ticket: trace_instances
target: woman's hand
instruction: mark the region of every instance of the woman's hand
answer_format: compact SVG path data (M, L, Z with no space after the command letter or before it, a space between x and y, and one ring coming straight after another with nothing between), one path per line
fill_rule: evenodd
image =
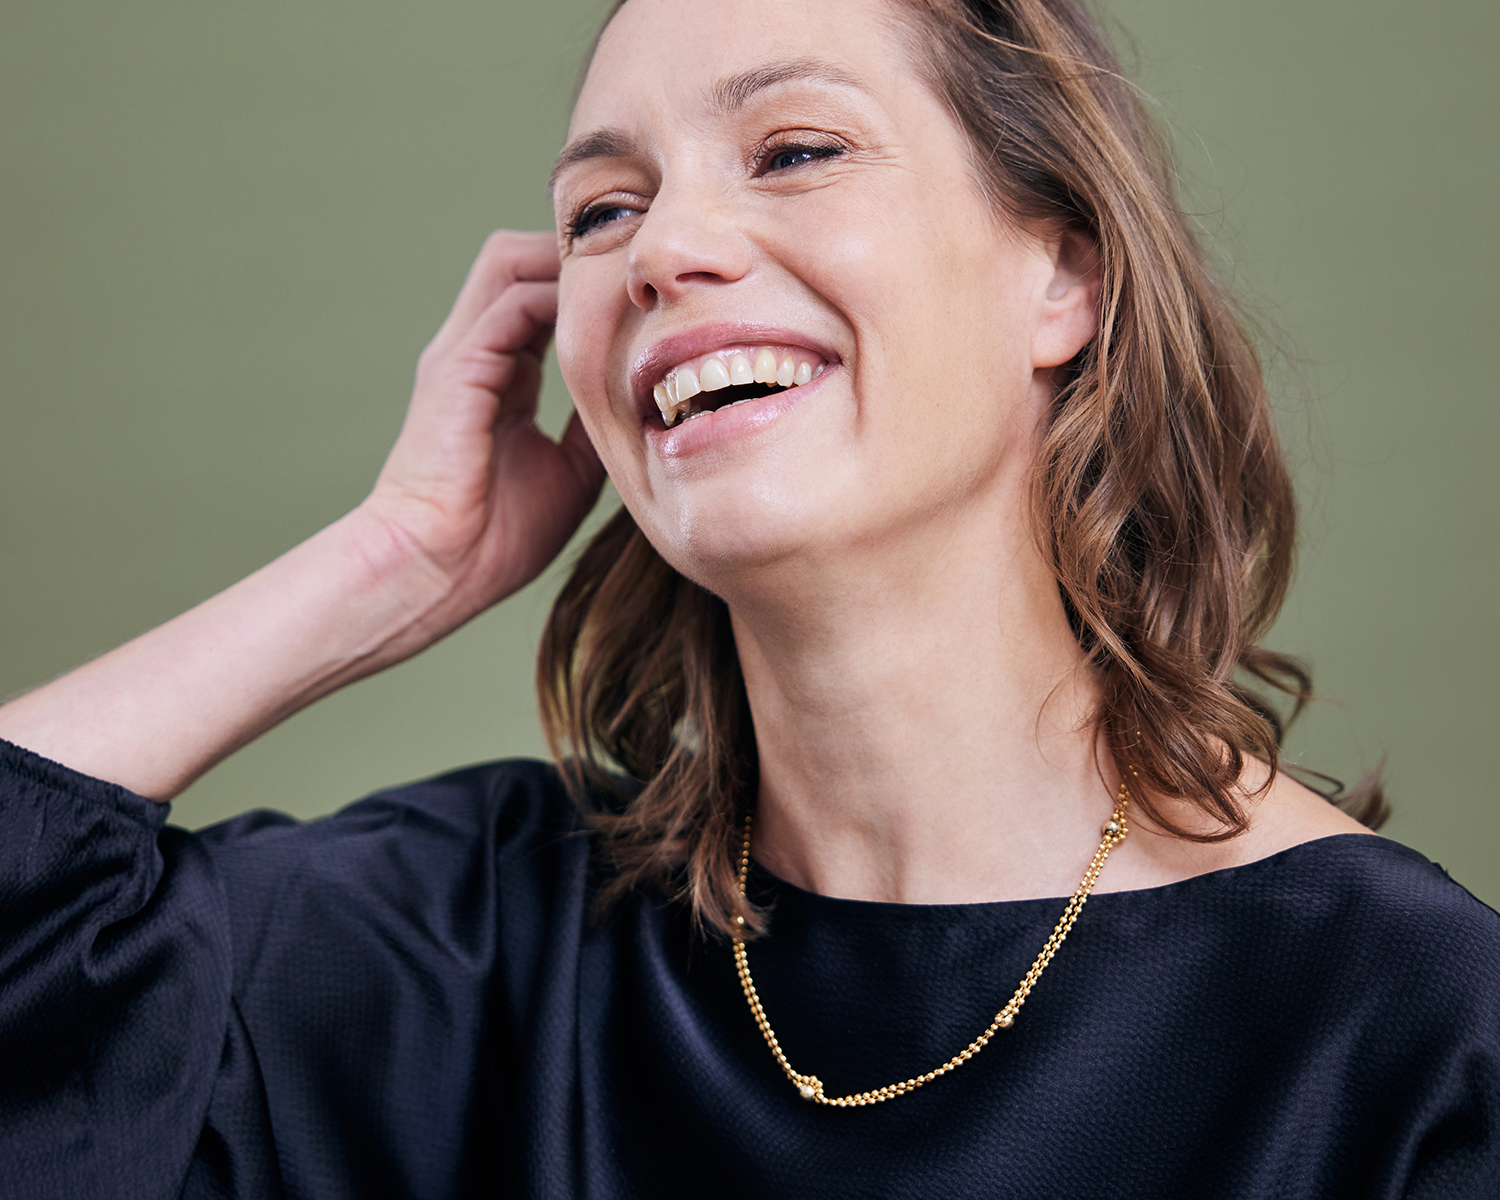
M473 266L449 316L419 360L413 398L399 438L371 494L357 515L366 518L372 558L398 570L402 565L427 575L445 594L430 623L436 637L528 583L554 558L597 498L605 474L575 413L555 444L534 425L544 355L556 316L558 253L553 233L500 231L489 238Z
M551 233L498 233L483 248L448 319L422 356L406 423L372 493L359 508L235 586L132 642L0 708L0 735L52 759L158 799L168 799L229 753L323 695L411 656L536 576L560 549L597 497L604 473L575 414L560 442L552 442L534 426L543 357L556 313L557 252Z

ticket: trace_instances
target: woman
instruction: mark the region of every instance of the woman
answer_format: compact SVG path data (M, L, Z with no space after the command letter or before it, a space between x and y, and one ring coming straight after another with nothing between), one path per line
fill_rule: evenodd
M370 498L346 518L204 606L0 711L6 740L3 1177L16 1195L704 1195L1483 1195L1500 1183L1500 926L1416 854L1380 839L1278 770L1275 720L1233 673L1303 696L1295 666L1255 647L1286 587L1292 528L1289 488L1251 353L1186 236L1130 93L1082 11L1058 2L630 0L603 31L551 182L559 232L491 238L421 364L407 424ZM375 797L315 826L254 814L195 836L162 829L163 801L221 757L316 697L416 652L538 574L594 501L606 468L625 502L560 595L541 654L542 706L568 766L497 763ZM555 445L532 426L540 357L553 327L578 415Z

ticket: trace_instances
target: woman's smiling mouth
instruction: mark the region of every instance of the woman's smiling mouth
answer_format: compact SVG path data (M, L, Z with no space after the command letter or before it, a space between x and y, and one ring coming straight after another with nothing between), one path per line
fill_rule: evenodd
M678 363L653 387L652 395L666 426L802 385L820 376L829 363L823 357L801 348L770 345L751 345L719 349Z

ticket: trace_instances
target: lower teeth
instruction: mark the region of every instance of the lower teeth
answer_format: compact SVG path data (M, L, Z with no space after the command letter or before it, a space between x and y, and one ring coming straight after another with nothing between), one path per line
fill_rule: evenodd
M761 389L758 394L747 396L712 409L698 409L689 413L681 414L668 423L668 427L674 424L681 424L696 417L744 404L787 390L795 384L785 386L775 383L740 386L754 386ZM814 380L823 373L827 364L820 364L812 374Z

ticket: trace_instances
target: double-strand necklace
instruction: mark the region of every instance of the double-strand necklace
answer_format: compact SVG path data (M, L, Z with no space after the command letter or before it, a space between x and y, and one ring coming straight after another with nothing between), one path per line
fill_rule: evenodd
M932 1071L868 1091L841 1096L826 1096L823 1081L815 1075L800 1073L791 1066L774 1033L751 976L743 933L735 932L734 951L740 981L751 1012L778 1065L805 1099L819 1104L844 1107L863 1106L882 1102L911 1092L963 1065L980 1052L998 1031L1011 1028L1021 1007L1070 931L1089 896L1111 851L1127 837L1126 809L1130 794L1122 779L1111 816L1102 826L1102 839L1086 871L1049 938L1012 996L984 1031L963 1050ZM752 817L747 813L738 873L741 897L745 896L750 857ZM744 926L744 917L736 917L737 926Z

